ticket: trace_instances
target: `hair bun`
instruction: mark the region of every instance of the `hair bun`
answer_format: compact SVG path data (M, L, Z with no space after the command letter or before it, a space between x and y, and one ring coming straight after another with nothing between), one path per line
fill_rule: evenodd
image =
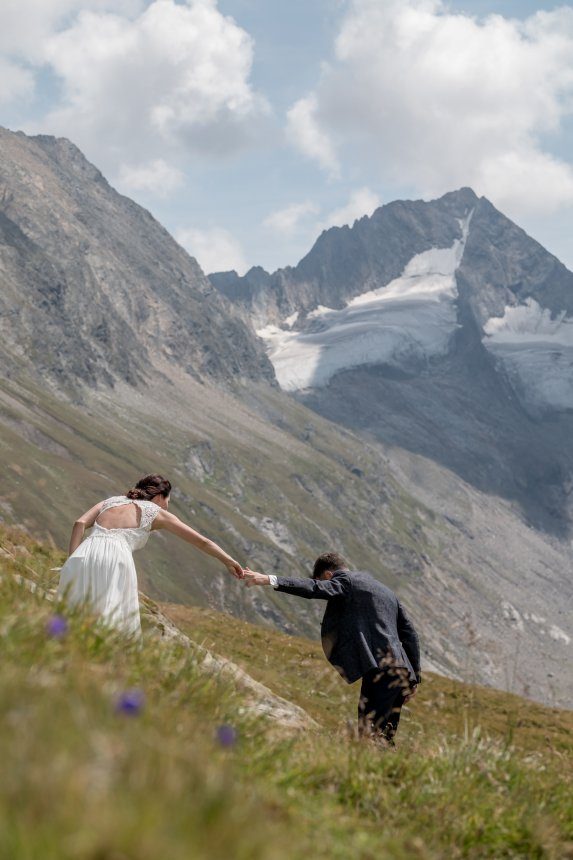
M160 475L153 474L145 476L138 481L134 488L129 490L126 494L127 498L135 500L144 500L149 501L158 496L168 497L172 489L170 481Z

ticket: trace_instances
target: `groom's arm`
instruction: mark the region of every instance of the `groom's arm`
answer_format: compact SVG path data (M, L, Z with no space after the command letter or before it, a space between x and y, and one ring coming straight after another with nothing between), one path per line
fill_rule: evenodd
M272 585L276 590L308 599L318 599L327 600L348 595L351 589L350 575L343 573L339 574L329 580L321 580L297 578L290 578L251 572L247 570L245 574L246 585Z

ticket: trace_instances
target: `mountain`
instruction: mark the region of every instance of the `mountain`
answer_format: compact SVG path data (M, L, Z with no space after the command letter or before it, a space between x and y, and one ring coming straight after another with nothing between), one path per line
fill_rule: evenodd
M376 231L376 218L321 237L305 263L274 277L258 271L243 297L222 295L149 213L117 194L69 141L4 132L1 136L0 349L0 437L5 477L0 492L0 516L65 548L73 519L99 499L123 491L141 474L156 469L173 479L173 510L251 566L289 575L305 575L318 552L337 547L355 568L368 568L400 593L422 634L425 667L565 705L573 703L573 673L570 666L571 550L568 541L566 412L529 414L475 328L459 316L462 271L481 219L474 194L461 191L433 204L397 203L376 214L385 231ZM306 337L349 335L348 302L378 288L376 278L400 280L413 255L426 285L433 260L440 260L433 303L416 302L433 327L422 348L406 349L400 338L384 363L337 368L324 384L287 392L272 338L289 334L285 367L297 365L288 349L310 346L316 368L334 367ZM207 606L292 633L317 634L322 606L288 599L272 590L244 589L214 561L159 533L136 559L142 587L156 599ZM366 329L385 323L378 295ZM395 320L405 320L397 299L391 303ZM285 284L284 291L268 289L269 278ZM556 688L553 664L563 664Z
M161 372L165 365L181 368L197 378L224 380L273 378L272 370L253 334L212 287L198 265L146 211L112 189L98 170L67 140L43 136L31 138L0 128L0 248L0 276L3 286L0 303L2 365L9 374L25 368L33 376L59 388L79 390L79 386L111 385L120 380L133 385Z
M364 287L385 284L398 277L414 255L435 247L448 247L460 236L460 220L468 216L476 202L475 194L468 188L446 196L438 203L396 201L376 210L371 218L364 216L352 226L335 227L323 232L311 250L296 267L288 267L269 274L259 267L253 267L242 279L233 272L210 274L210 279L222 293L246 309L259 324L280 323L294 313L305 316L320 306L343 308L349 298L364 292Z
M487 201L465 188L434 201L393 202L349 226L325 231L299 266L264 276L255 269L240 278L232 273L211 276L211 281L252 320L265 342L280 385L328 418L441 463L482 491L518 501L532 525L564 538L570 531L573 513L573 274Z

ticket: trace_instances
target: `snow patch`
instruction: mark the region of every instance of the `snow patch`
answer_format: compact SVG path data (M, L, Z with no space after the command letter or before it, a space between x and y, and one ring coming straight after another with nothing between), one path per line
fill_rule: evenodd
M312 320L328 314L336 314L338 310L321 305L318 305L316 309L313 310L307 314L307 320Z
M447 350L451 336L458 326L456 305L457 291L456 272L462 260L472 213L460 222L462 236L449 248L433 248L413 257L398 278L381 288L366 292L354 298L341 310L320 306L308 314L309 327L303 332L286 331L276 326L268 326L256 332L265 342L281 388L291 391L316 386L324 386L337 372L363 365L390 364L399 367L412 360L425 361L432 356L444 354Z
M505 307L504 316L490 318L484 326L484 344L496 357L502 365L517 391L532 405L538 408L560 410L573 409L573 319L564 312L552 317L550 309L542 308L534 298L527 298L523 304Z
M284 319L283 324L285 324L288 328L292 328L292 327L296 322L298 318L299 314L299 311L295 311L294 313Z

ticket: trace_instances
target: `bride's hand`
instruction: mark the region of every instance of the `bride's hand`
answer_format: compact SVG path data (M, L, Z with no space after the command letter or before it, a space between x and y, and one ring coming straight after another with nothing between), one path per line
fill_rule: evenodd
M244 574L243 569L240 564L232 559L224 562L225 565L229 573L233 576L238 579L244 579Z

